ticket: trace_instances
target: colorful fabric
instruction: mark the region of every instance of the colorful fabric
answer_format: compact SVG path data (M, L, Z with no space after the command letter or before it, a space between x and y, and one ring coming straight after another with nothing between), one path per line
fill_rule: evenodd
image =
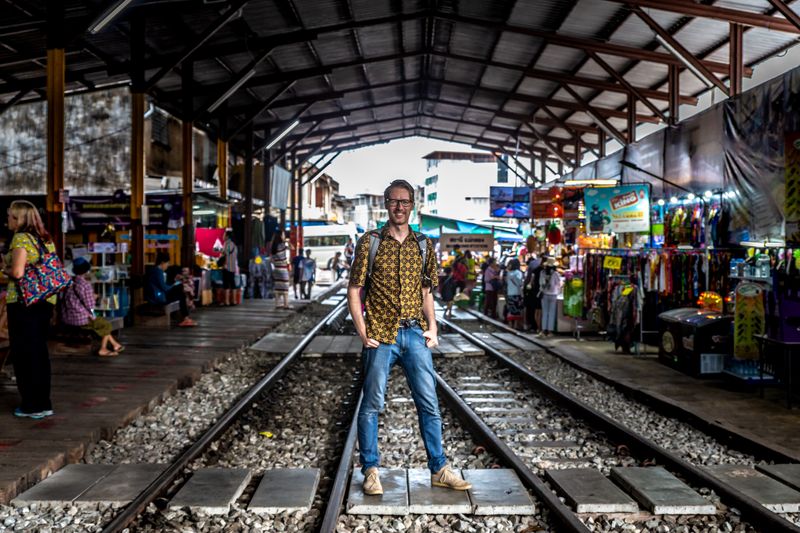
M368 337L387 344L395 344L400 319L415 319L419 321L423 330L427 330L427 323L422 312L422 277L423 267L419 245L411 232L402 243L391 237L386 226L381 230L381 239L374 261L370 286L366 299L366 321ZM358 241L354 262L351 271L350 286L363 287L366 283L369 258L369 233ZM425 243L428 250L424 272L426 277L431 279L431 288L438 286L437 266L432 242L426 238Z
M274 286L273 289L276 292L288 293L289 289L289 277L287 251L285 244L279 244L275 253L271 256L272 268L272 274Z
M73 281L73 285L63 293L60 310L62 323L72 326L83 326L89 324L94 317L92 310L94 306L95 296L92 287L82 276L76 276Z
M39 261L39 248L37 240L34 236L28 233L19 232L15 234L12 239L9 249L9 253L6 257L6 263L11 265L11 257L14 249L23 248L26 252L26 265L33 265ZM23 299L19 297L16 285L15 280L10 280L7 287L7 303L14 303ZM56 251L54 243L48 241L44 246L47 251L53 253ZM55 305L57 297L55 294L46 299L48 303Z

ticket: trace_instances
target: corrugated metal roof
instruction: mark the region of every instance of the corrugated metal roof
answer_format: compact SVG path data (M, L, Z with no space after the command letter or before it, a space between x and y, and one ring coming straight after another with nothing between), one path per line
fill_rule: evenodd
M272 49L270 56L255 67L256 73L227 100L230 122L238 123L291 80L296 83L253 122L257 131L278 126L315 102L300 119L318 128L297 146L301 149L321 141L331 129L358 123L358 131L336 133L330 139L353 144L394 138L417 132L435 137L512 145L534 116L538 132L571 147L576 138L562 126L563 121L579 129L582 140L596 143L597 131L593 118L580 110L567 86L604 114L612 125L624 133L627 90L587 54L593 51L625 80L641 90L666 91L667 65L678 61L656 43L653 31L625 3L615 0L441 0L433 4L426 0L250 0L235 19L224 25L192 54L195 114L206 124L214 121L201 107L227 91L260 52ZM159 2L126 10L111 26L94 35L82 32L106 3L99 0L67 0L64 26L77 33L67 46L68 90L90 91L92 84L123 81L131 75L131 20L138 12L146 19L146 78L151 77L206 31L234 2ZM6 0L0 6L0 102L36 100L45 84L45 0ZM693 54L718 66L729 61L727 22L686 16L664 8L643 10ZM762 28L745 28L745 64L761 60L796 42L799 34ZM153 84L153 95L161 106L179 115L183 108L179 65ZM711 0L697 5L763 14L775 11L767 0ZM706 88L692 73L682 69L680 76L681 94L691 97ZM547 158L547 147L526 134L527 144ZM639 102L637 110L643 120L653 116L652 110ZM650 99L663 112L669 104L663 97ZM286 139L299 139L309 126L304 126ZM799 0L791 4L796 13L800 8Z

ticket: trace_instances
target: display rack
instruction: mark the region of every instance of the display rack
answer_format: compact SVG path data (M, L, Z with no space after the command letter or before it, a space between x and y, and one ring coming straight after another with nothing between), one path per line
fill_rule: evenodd
M129 296L127 283L128 277L128 266L120 263L109 264L108 257L117 255L124 257L127 252L127 246L121 246L114 243L100 242L102 243L89 243L89 254L100 256L100 265L91 267L90 283L98 289L94 291L98 298L94 310L101 316L105 317L126 316L129 309Z

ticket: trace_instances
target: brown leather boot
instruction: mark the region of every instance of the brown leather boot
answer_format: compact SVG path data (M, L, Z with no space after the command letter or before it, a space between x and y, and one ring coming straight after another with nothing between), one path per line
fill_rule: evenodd
M379 479L379 473L377 467L371 467L366 471L363 486L363 492L368 495L383 495L383 489Z
M450 469L449 465L446 465L437 472L431 475L431 485L437 487L441 487L454 490L465 491L472 488L472 484L462 479Z

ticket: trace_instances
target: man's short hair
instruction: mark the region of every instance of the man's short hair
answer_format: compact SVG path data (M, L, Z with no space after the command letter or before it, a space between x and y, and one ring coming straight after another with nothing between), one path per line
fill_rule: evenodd
M384 192L384 202L388 201L390 198L390 193L391 189L396 188L402 188L409 192L409 198L413 204L414 200L414 196L415 192L414 187L410 183L402 179L398 179L391 182Z
M169 253L161 251L160 251L156 253L155 265L159 265L163 263L169 263L170 261L170 257Z

